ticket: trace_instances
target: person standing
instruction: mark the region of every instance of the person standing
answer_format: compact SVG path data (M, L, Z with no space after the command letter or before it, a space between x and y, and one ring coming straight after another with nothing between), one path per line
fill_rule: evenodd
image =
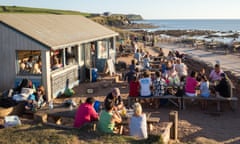
M142 56L138 48L137 50L134 54L134 57L137 61L137 65L139 65L142 59Z

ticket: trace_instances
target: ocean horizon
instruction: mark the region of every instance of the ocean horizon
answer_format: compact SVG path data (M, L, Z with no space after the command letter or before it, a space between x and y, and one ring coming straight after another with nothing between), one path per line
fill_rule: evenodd
M143 29L148 31L167 30L207 30L225 32L240 32L240 19L145 19L147 20L133 21L134 23L138 23L151 24L157 26L157 28Z

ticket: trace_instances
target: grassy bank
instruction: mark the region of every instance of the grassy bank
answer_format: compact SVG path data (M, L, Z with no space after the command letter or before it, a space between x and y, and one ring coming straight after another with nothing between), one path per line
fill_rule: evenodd
M76 11L64 10L56 10L52 9L36 8L24 7L14 6L0 6L0 13L31 13L48 14L60 14L64 15L62 14L68 15L66 14L73 15L78 15L89 16L92 14L88 13L85 13Z
M119 135L105 135L98 132L94 132L88 131L85 129L69 129L71 130L63 129L59 129L54 127L42 125L43 124L39 124L37 125L24 125L16 127L11 128L3 129L0 130L0 143L9 144L27 144L25 143L32 144L70 144L91 143L116 143L137 144L154 143L159 144L157 143L162 143L160 136L154 135L150 135L148 139L146 140L137 140L132 137Z

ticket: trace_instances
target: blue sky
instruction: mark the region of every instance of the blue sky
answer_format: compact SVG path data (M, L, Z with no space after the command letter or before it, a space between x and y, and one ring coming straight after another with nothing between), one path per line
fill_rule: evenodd
M144 19L213 19L211 18L218 19L240 19L240 0L0 0L0 5L9 5L22 6L44 8L58 9L71 10L75 10L84 12L97 13L109 12L113 13L132 14L138 14L142 15Z

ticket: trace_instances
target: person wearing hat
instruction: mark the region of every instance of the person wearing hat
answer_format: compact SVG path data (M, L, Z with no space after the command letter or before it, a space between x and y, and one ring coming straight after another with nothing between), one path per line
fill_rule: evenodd
M124 107L122 99L120 95L120 89L115 87L106 97L104 101L104 105L106 108L106 105L112 102L114 103L114 108L118 110L120 110Z
M216 96L229 97L231 96L231 82L227 77L225 73L222 73L220 74L221 78L219 84L217 84L215 88L216 92Z

